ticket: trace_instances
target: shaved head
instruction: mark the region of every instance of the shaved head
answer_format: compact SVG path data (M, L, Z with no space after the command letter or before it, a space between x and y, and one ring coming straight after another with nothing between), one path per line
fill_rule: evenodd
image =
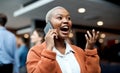
M67 10L65 8L61 6L56 6L58 7L55 7L48 11L48 13L46 15L46 23L48 23L49 22L54 11L58 9L63 9Z

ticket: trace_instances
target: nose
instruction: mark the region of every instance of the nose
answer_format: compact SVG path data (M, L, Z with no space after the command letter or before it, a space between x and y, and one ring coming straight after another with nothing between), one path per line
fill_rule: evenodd
M68 20L69 19L65 18L64 17L63 22L68 22Z
M63 22L64 24L68 24L68 22L69 20L65 18L64 17Z

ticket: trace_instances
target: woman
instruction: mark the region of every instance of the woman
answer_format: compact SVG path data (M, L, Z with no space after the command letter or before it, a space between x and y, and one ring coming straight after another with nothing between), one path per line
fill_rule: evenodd
M95 43L98 36L99 32L95 33L95 30L92 31L92 36L88 30L87 33L85 36L87 41L86 46L85 52L80 48L74 45L71 45L65 41L69 36L70 31L72 26L72 21L71 21L69 13L65 8L59 6L54 8L49 11L48 12L46 16L46 23L50 22L53 28L54 29L49 29L48 33L46 33L45 40L45 42L40 45L37 45L31 48L28 54L27 61L27 67L28 73L100 73L99 58L97 54L97 50L93 47Z
M44 33L41 29L37 28L33 31L33 32L30 38L31 38L31 43L35 44L33 45L41 44L44 40Z

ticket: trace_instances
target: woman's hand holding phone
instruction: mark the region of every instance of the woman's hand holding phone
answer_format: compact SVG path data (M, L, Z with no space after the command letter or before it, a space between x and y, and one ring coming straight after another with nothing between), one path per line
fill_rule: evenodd
M55 38L56 40L58 33L57 35L57 30L55 29L49 29L49 30L45 37L46 45L48 50L52 50L55 44L54 41Z

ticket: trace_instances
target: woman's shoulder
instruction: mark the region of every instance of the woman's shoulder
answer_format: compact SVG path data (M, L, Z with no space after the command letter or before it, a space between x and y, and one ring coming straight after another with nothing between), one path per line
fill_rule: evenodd
M41 53L44 48L45 50L45 45L46 45L44 41L42 44L38 44L32 47L32 49L31 47L29 51L32 51L37 53Z

